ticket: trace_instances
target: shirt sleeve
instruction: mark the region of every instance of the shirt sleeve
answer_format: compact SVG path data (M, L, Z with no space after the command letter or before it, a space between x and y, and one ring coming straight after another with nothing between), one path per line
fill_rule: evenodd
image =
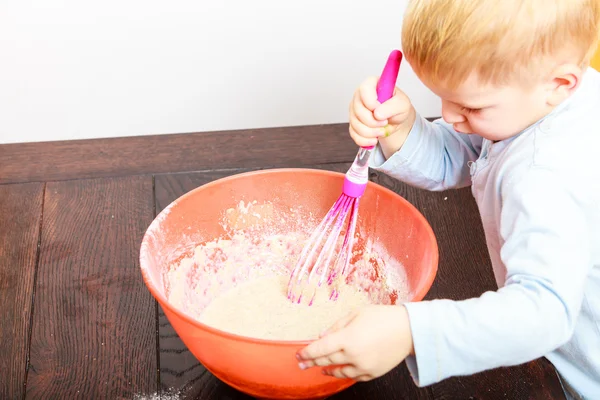
M503 186L500 232L501 242L500 257L507 270L504 286L495 292L490 291L477 298L460 301L454 301L443 299L406 304L412 330L416 356L407 358L407 365L417 385L423 386L435 383L452 376L469 375L489 369L520 364L541 357L570 340L581 307L586 277L592 267L590 236L580 201L568 187L569 183L562 181L550 171L540 168L532 168L525 178L516 183L509 182Z
M451 126L440 119L432 123L418 114L415 122L404 144L399 151L386 160L379 145L376 146L370 160L370 167L375 170L383 172L396 179L420 188L435 191L464 187L471 184L470 170L468 162L477 160L481 151L482 137L475 135L469 135L456 132Z

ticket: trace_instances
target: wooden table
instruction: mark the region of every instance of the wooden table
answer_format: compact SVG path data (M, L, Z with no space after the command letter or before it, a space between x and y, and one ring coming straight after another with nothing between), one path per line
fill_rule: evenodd
M141 238L156 213L185 192L220 177L258 168L307 166L345 172L357 149L348 137L346 124L333 125L65 142L0 145L0 399L139 399L159 397L170 399L249 399L216 379L186 350L142 281L137 259ZM384 175L372 173L371 179L398 192L416 206L430 222L440 244L440 269L427 298L465 299L495 288L479 216L469 189L436 193L425 192L397 182ZM378 380L354 386L331 399L564 399L555 370L547 360L541 359L520 366L498 369L468 377L452 378L423 389L416 388L404 364Z

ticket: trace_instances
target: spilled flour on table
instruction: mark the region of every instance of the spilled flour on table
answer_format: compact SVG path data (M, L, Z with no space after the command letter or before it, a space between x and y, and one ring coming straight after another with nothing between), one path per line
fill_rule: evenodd
M167 393L156 393L148 395L138 394L134 395L133 399L136 400L180 400L181 398L179 392L171 392Z
M382 257L372 244L365 242L357 233L348 275L334 283L339 295L336 301L329 300L332 287L325 284L318 288L314 302L310 307L306 304L294 304L287 299L286 293L288 280L311 231L317 222L300 209L279 210L270 203L259 204L241 202L238 207L229 209L225 212L222 225L226 233L221 237L198 245L192 254L171 265L165 275L166 294L169 302L192 317L206 324L228 332L256 338L280 340L307 340L316 338L321 332L339 319L355 309L368 304L393 304L408 297L406 278L400 274L404 268L393 263L390 257ZM393 276L393 289L388 284L388 278ZM313 294L309 289L308 298Z

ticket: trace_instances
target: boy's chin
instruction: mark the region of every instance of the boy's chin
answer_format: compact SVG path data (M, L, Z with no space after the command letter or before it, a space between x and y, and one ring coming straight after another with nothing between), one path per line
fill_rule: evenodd
M466 134L471 134L473 133L468 127L463 124L458 123L454 123L456 124L453 124L453 128L456 132Z
M485 139L489 140L493 142L498 142L512 137L516 135L517 134L509 134L489 133L480 133L482 134L478 134Z

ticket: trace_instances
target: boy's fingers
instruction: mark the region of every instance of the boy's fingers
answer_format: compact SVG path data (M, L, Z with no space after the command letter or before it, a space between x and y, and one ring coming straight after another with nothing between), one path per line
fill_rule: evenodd
M369 127L384 126L386 125L387 121L379 121L374 118L373 112L366 107L363 103L358 93L354 97L351 103L350 109L350 113L351 117L357 118L360 122Z
M311 360L330 355L343 350L344 346L343 336L337 331L313 342L298 352L298 358L300 362Z
M390 119L393 117L400 117L404 116L407 117L410 110L411 104L409 100L404 93L400 93L391 98L387 101L380 105L375 109L373 113L375 118L379 120L383 120ZM395 123L400 123L403 121L397 121ZM399 118L393 118L397 120Z
M323 357L320 357L312 361L302 362L304 368L309 368L313 366L321 366L340 365L347 364L348 362L347 358L343 351L339 351Z
M377 139L372 138L374 139L365 138L356 133L352 127L350 126L349 130L351 138L352 138L357 145L363 147L374 146L378 143Z
M378 128L371 128L367 126L362 123L356 118L351 118L349 123L353 130L359 135L365 138L376 138L384 135L384 127Z
M378 79L375 77L369 77L360 86L358 91L360 95L360 99L366 108L371 111L375 110L380 103L378 102L377 97L376 87Z
M344 379L355 379L361 375L359 370L355 367L351 365L344 365L346 366L331 368L326 368L323 372L327 375L333 376L337 378Z

